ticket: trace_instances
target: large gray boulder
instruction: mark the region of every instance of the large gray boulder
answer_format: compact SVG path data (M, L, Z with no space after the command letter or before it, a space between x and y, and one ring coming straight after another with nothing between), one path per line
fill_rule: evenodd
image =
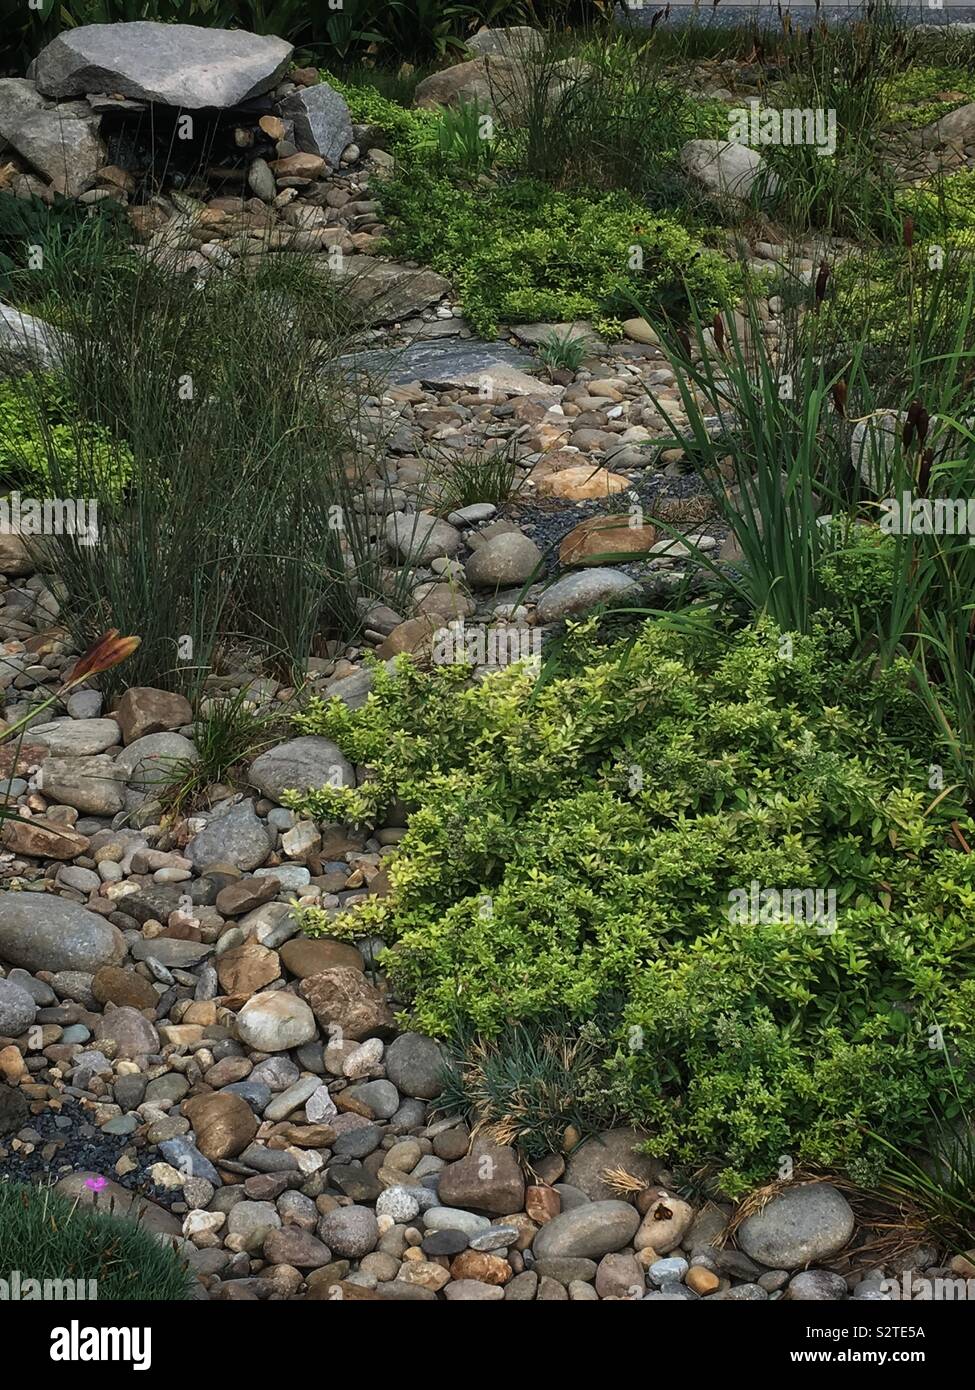
M703 139L688 141L681 149L680 158L684 170L711 194L746 200L756 187L761 191L772 192L776 183L764 159L757 151L742 143L715 139Z
M42 320L6 305L0 303L0 377L10 374L12 370L34 365L44 368L55 366L59 360L62 349L61 341L56 330Z
M522 59L509 52L486 54L438 71L423 79L416 87L415 105L421 108L452 107L475 104L484 112L490 112L509 119L521 119L530 100L531 84L528 68ZM555 100L564 89L565 84L559 72L551 72L547 92L549 100Z
M529 26L509 26L511 27L493 29L485 27L481 29L466 41L466 46L469 52L477 56L502 55L512 57L529 57L535 54L541 54L545 47L545 35Z
M280 107L282 116L294 122L294 141L300 151L324 158L334 167L338 166L343 151L354 139L349 109L343 97L325 82L315 86L300 89L285 100Z
M99 117L81 117L55 109L31 111L9 130L8 138L14 149L54 186L56 191L73 198L89 189L93 184L96 172L108 162L107 149L99 134Z
M118 929L101 917L66 899L47 894L11 891L0 893L0 960L30 971L80 971L92 974L102 966L120 963L125 953L124 941Z
M950 141L959 141L963 144L970 143L975 136L975 103L966 103L921 129L918 135L923 148L932 149L942 147Z
M138 21L129 23L87 25L62 32L43 49L33 64L33 77L42 95L62 99L103 92L187 109L226 108L241 104L274 88L287 69L294 47L278 37L257 35L241 30L220 30L188 25Z
M49 103L37 90L33 82L25 78L2 78L0 82L0 153L4 150L11 139L11 133L26 116L38 110L44 109Z
M543 592L538 601L536 612L538 622L544 624L553 623L567 617L587 612L601 603L639 602L642 592L639 583L623 572L609 567L601 567L563 576Z
M738 1229L737 1242L751 1258L770 1268L793 1270L831 1258L843 1248L853 1234L855 1223L854 1213L843 1194L831 1184L812 1182L784 1189L758 1211L747 1217Z

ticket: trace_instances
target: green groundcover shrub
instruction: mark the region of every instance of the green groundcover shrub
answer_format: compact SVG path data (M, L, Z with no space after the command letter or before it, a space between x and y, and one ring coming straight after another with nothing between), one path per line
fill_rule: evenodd
M76 1297L101 1301L169 1301L189 1299L195 1280L175 1251L136 1222L82 1206L41 1187L0 1180L0 1277L10 1277L7 1271L20 1271L21 1280L39 1281L41 1293L21 1289L21 1297L69 1297L62 1281L74 1281ZM42 1292L48 1281L62 1293Z
M603 1016L606 999L623 999L605 1036L606 1089L624 1116L649 1128L659 1155L696 1165L716 1161L728 1192L775 1176L783 1154L802 1164L864 1168L880 1156L870 1130L901 1143L920 1141L936 1104L952 1116L975 1101L975 987L969 965L974 940L975 856L961 853L949 831L950 818L968 819L928 787L932 749L905 673L887 675L885 726L870 717L880 686L842 651L843 629L833 616L810 637L783 640L766 624L728 635L712 623L648 623L620 646L602 647L585 624L548 679L512 667L472 687L462 666L380 673L368 705L354 713L338 702L312 704L299 727L334 738L353 759L375 768L375 782L288 798L307 814L365 820L393 796L413 806L408 830L390 867L391 892L333 920L323 911L305 913L309 933L378 933L392 945L383 960L416 1027L444 1037L461 1027L495 1037L512 1021ZM835 893L835 921L805 922L798 913L731 911L754 887Z
M12 484L41 496L55 495L64 484L80 492L82 479L98 478L104 492L121 494L131 475L131 462L106 431L95 425L80 430L76 418L72 424L73 409L53 375L42 382L30 377L0 381L0 484Z
M603 194L555 189L541 179L513 177L504 171L496 184L474 182L461 170L443 170L432 156L438 123L455 113L404 109L367 86L357 87L325 73L326 80L342 92L356 121L373 123L387 132L397 159L397 177L383 180L380 193L392 253L425 263L449 278L458 292L467 318L478 333L493 337L502 322L591 320L609 336L618 336L620 320L638 312L636 305L654 303L660 312L685 315L690 297L708 309L727 304L742 282L738 269L672 216L654 214L634 196L624 191Z
M616 192L599 197L556 190L537 180L520 179L493 187L463 187L430 170L412 166L405 176L383 183L382 202L390 222L392 251L426 263L453 281L467 317L478 333L493 336L501 322L591 320L611 334L639 303L655 302L660 312L683 313L690 297L709 308L727 303L739 278L735 268L672 218L652 215L629 195Z

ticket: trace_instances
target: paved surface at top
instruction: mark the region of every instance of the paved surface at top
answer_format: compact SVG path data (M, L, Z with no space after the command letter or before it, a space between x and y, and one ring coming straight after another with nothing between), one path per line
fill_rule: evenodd
M763 23L777 20L777 0L756 0L743 4L727 4L722 0L715 6L707 0L671 0L670 23L695 22L701 25L735 25L757 20ZM948 0L936 7L923 0L903 0L896 7L910 24L964 25L968 28L975 25L975 4L963 3L959 0ZM821 0L821 5L788 3L782 0L782 10L789 12L794 23L801 25L814 22L819 16L835 23L865 17L866 6L862 3L853 4L848 0ZM654 14L665 6L666 0L629 0L629 15L634 22L650 24Z

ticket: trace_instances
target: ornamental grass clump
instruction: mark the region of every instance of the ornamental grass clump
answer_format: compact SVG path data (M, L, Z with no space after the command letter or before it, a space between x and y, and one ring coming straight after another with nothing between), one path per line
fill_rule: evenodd
M196 1280L174 1248L137 1221L67 1199L48 1188L10 1181L0 1181L0 1266L8 1279L14 1270L22 1280L36 1280L45 1298L108 1301L174 1301L190 1299ZM29 1296L23 1288L19 1297Z

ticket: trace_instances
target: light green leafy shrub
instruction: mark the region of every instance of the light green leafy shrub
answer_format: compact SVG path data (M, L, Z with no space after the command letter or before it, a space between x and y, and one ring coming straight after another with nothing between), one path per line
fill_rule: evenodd
M354 121L375 124L387 132L397 163L396 177L383 180L380 195L392 253L419 260L450 278L460 294L465 314L477 332L492 337L503 322L591 319L609 336L618 336L620 319L632 315L636 303L654 303L664 312L683 312L691 295L712 308L727 302L741 282L740 272L671 215L654 215L641 200L624 191L600 194L580 189L561 190L538 178L514 177L507 165L518 159L520 133L497 123L493 141L478 138L476 107L458 111L407 110L368 86L353 85L326 73L326 80L346 98ZM714 127L713 103L681 103L682 139ZM494 160L502 169L497 183L473 182ZM640 252L644 257L643 269L633 268Z
M97 476L105 493L120 495L131 475L131 461L104 429L94 425L82 430L70 422L70 406L59 383L52 375L43 385L28 377L0 381L0 480L31 489L38 496L73 494Z
M870 684L859 665L836 656L842 645L834 617L812 638L793 638L792 660L781 659L778 632L763 626L732 636L649 624L625 648L602 650L583 634L568 665L546 683L515 667L469 688L463 668L378 673L373 696L362 711L319 702L298 720L302 730L332 736L352 758L375 768L375 805L397 795L413 806L409 829L390 867L392 892L332 921L327 913L306 912L306 931L379 934L394 944L383 959L416 1027L446 1036L460 1024L491 1038L514 1020L545 1020L563 1010L582 1023L609 997L623 997L609 1045L606 1083L620 1112L649 1127L660 1154L695 1164L715 1157L729 1191L773 1176L783 1152L802 1163L834 1166L875 1157L866 1130L908 1141L919 1136L946 1080L945 1056L929 1043L941 1026L971 1101L975 988L965 961L974 939L975 862L946 837L950 796L929 813L928 749L913 752L869 718ZM729 892L754 884L835 891L836 931L797 921L729 921ZM835 585L871 592L878 580L856 568ZM338 812L331 798L291 798L313 816Z
M918 128L939 119L964 102L975 100L975 78L970 70L958 67L949 68L923 65L916 62L886 80L881 90L892 122Z
M899 213L914 218L916 231L924 236L959 235L962 243L975 250L975 237L971 236L975 228L975 170L964 168L940 178L908 187L900 192L897 199Z
M535 180L519 180L492 188L465 188L427 170L416 168L383 186L384 209L392 229L392 249L428 264L453 280L467 316L478 333L493 335L501 322L591 319L607 332L618 331L618 319L634 312L633 304L653 302L665 311L682 312L690 296L711 307L727 302L739 280L737 271L716 251L705 249L697 237L671 218L651 215L626 193L595 197L555 190ZM642 252L643 269L633 269L635 246Z
M425 109L408 109L385 96L373 86L346 81L329 72L323 72L323 79L343 96L349 108L352 121L358 124L375 125L388 134L394 145L401 144L412 147L436 120L436 113Z

